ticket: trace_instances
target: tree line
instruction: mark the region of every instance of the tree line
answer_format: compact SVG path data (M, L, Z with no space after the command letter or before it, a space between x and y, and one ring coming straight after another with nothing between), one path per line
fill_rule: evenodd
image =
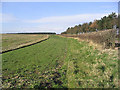
M8 34L57 34L54 32L31 32L23 33L25 32L21 33L5 33Z
M117 17L116 13L113 13L113 12L107 16L105 16L99 20L95 20L92 22L80 24L73 27L68 27L68 29L64 32L60 33L63 34L77 34L89 32L99 31L109 29L111 29L115 27L118 28L118 15Z

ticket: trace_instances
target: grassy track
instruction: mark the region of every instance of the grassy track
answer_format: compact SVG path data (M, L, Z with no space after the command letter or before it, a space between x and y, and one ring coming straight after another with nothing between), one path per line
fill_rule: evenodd
M33 88L52 87L57 88L61 87L76 88L88 88L93 87L91 88L104 87L117 87L118 73L117 68L118 70L117 59L118 61L117 56L116 57L112 52L110 57L109 54L96 50L91 46L87 45L89 44L85 42L78 42L77 40L69 38L65 38L57 36L51 36L47 41L28 47L17 50L2 54L3 66L3 87L12 87ZM114 56L111 55L113 54Z
M29 45L29 44L37 42L44 39L48 37L48 35L33 34L2 34L2 51L4 51L17 48L22 46Z
M117 66L118 61L117 54L115 55L116 52L110 54L110 55L104 52L101 52L95 49L91 46L88 46L86 42L79 42L76 40L70 39L69 42L70 43L68 49L69 47L68 56L68 70L67 74L68 80L68 87L71 88L88 88L86 87L93 88L104 88L102 87L109 88L113 88L118 86L118 64Z
M42 42L38 44L28 47L17 50L11 52L5 53L2 55L3 65L3 72L4 86L7 87L13 86L18 87L34 87L35 85L39 85L41 81L43 81L47 83L49 81L46 81L47 76L44 75L48 75L44 73L53 70L52 74L48 77L54 78L55 75L52 75L56 72L57 74L56 68L61 64L59 63L63 63L64 58L65 54L65 51L67 42L65 41L66 39L54 36L53 36L45 42ZM49 86L51 86L50 84Z

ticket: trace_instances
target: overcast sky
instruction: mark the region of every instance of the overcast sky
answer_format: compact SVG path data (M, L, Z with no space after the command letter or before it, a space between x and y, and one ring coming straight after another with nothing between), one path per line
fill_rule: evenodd
M60 33L64 31L69 27L73 26L87 22L94 21L95 19L99 19L104 16L112 13L113 12L119 13L118 12L118 3L116 2L2 2L2 13L0 13L0 17L2 14L2 21L0 18L0 23L2 23L2 31L3 33L24 32L53 32Z

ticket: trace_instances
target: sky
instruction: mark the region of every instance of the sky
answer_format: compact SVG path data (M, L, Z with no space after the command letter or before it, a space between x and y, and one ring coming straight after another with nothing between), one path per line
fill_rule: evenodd
M64 31L69 27L73 27L73 26L81 24L87 22L94 21L95 19L99 19L112 13L113 12L119 13L118 12L118 3L116 2L2 2L2 13L0 13L0 16L2 16L2 19L0 19L0 23L2 23L2 33L6 33L31 32L55 32L58 34L59 34Z

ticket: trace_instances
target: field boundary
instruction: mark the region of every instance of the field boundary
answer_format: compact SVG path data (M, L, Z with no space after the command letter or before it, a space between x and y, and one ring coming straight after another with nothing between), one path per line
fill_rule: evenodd
M79 35L73 34L62 34L62 36L67 37L73 37L77 38L77 37L83 40L87 41L91 41L98 44L102 46L102 48L106 49L113 48L114 50L115 46L115 42L116 30L114 29L109 29L107 30L101 31L88 33L80 34Z
M30 46L34 45L38 43L40 43L49 39L50 37L49 35L48 37L44 39L30 44L19 47L12 49L0 52L0 54L6 53L12 51L16 50Z

